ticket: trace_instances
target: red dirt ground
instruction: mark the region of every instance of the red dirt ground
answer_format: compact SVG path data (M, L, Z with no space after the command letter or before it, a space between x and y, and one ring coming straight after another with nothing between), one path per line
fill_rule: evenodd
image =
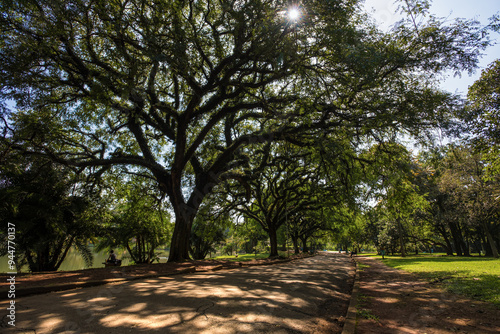
M361 256L356 258L357 262L370 266L360 268L360 295L357 306L358 318L357 334L371 333L378 334L402 333L421 334L475 333L479 334L500 333L500 309L490 304L479 301L471 300L465 297L445 292L442 286L419 279L414 275L401 270L391 268L375 259Z

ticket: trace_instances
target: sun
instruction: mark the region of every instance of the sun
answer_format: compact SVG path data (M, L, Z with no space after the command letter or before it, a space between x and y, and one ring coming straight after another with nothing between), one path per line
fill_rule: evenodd
M300 16L300 12L298 8L294 7L289 9L288 14L289 19L294 21L298 19Z

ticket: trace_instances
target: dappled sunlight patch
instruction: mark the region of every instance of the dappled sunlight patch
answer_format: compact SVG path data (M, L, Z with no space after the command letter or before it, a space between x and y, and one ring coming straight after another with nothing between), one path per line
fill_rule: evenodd
M384 294L386 296L398 296L399 294L399 293L396 289L388 291L386 286L381 286L377 288L373 288L372 291L373 291ZM380 284L379 282L378 284Z
M433 302L433 300L427 297L417 297L419 296L413 298L413 300L414 302L418 302L424 304L424 303L428 303ZM434 300L434 302L437 302L437 300Z
M151 284L155 284L159 283L159 280L157 279L146 279L142 280L143 285L144 283L149 285Z
M397 303L401 301L397 298L390 297L386 297L378 300L384 303Z
M449 318L450 322L460 326L468 326L472 321L472 319L463 317L461 318Z
M55 328L59 326L63 325L64 321L61 317L55 314L47 314L42 317L39 318L43 319L40 323L40 327L45 328Z
M288 296L284 302L288 303L289 304L295 306L293 307L298 307L307 306L309 303L303 299L301 298L296 298Z
M128 327L145 329L155 329L174 326L180 324L184 321L194 318L197 314L193 312L174 313L173 312L168 314L154 314L146 315L143 313L136 314L130 313L118 313L106 316L100 320L100 324L106 327L118 328L121 327Z
M123 312L131 312L129 313L139 312L146 309L147 307L147 303L138 303L134 304L121 310Z
M235 315L231 318L234 322L238 322L235 328L237 328L236 333L258 333L262 332L277 333L290 333L290 331L282 327L290 327L294 329L298 332L304 332L304 328L298 325L291 319L286 317L276 318L274 315L277 309L269 308L261 308L260 311L242 315Z
M66 293L61 295L61 297L67 298L71 297L75 297L78 296L78 293L74 293L75 292L71 293Z
M95 298L89 299L88 302L93 303L97 303L108 302L109 300L109 298L105 297L97 297Z
M55 316L53 313L46 313L48 314L43 314L38 317L41 319L49 319Z
M108 279L104 279L103 281L109 283L114 283L112 284L118 283L122 283L127 282L127 278L106 278Z
M237 329L238 333L251 333L255 331L255 329L253 323L240 323L242 324L238 324ZM208 330L206 333L210 333ZM221 331L220 333L222 333Z
M275 313L274 312L271 307L270 309L264 309L260 312L254 313L249 313L233 315L232 319L236 320L240 322L252 323L259 322L272 322L273 320L272 313Z

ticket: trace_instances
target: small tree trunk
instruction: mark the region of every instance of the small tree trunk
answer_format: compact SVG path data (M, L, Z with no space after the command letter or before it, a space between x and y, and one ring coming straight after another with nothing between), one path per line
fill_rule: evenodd
M303 246L303 252L305 253L309 252L309 249L307 245L307 239L309 238L305 237L301 237L303 238L300 238L302 242Z
M65 249L57 264L56 263L55 267L56 272L62 264L68 253L72 245L74 240L74 236L72 236Z
M470 253L468 244L465 240L464 235L461 228L460 229L460 224L458 224L457 229L459 233L459 243L460 243L463 255L464 256L470 256Z
M398 218L398 222L397 227L398 225L399 240L401 252L401 256L404 257L406 256L406 253L404 241L403 230L402 225L399 219Z
M293 236L291 236L292 241L294 249L294 253L299 255L300 251L298 244L298 238Z
M460 239L462 237L460 236L455 222L450 221L448 222L452 236L453 242L455 246L455 251L458 257L463 255L462 250Z
M438 232L440 233L444 240L446 244L446 249L447 255L453 255L453 252L451 243L448 237L448 234L446 230L443 226L438 226Z
M492 255L494 258L498 258L499 256L498 248L496 246L495 241L488 228L486 224L487 223L483 221L482 224L483 229L486 235L487 240L490 247L491 247Z
M129 252L130 255L132 259L135 263L138 263L138 259L137 258L132 251L132 250L129 243L127 241L126 247Z

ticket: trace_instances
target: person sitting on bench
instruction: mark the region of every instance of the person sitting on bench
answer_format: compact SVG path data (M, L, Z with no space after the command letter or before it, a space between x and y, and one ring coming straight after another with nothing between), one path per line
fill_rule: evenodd
M108 263L117 264L118 261L116 255L112 249L110 252L110 254L107 260L105 261Z

